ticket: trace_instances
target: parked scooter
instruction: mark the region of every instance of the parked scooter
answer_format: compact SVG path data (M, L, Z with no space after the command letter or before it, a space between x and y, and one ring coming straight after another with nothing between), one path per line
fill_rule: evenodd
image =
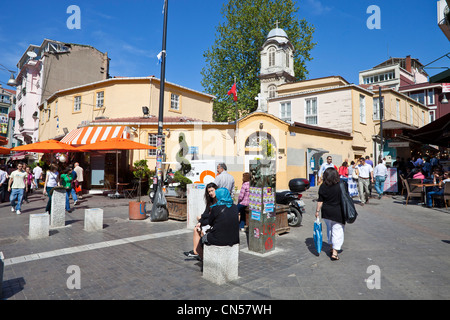
M306 179L298 178L296 179L291 179L289 182L289 191L276 192L276 203L280 204L289 205L288 220L288 225L292 227L297 227L301 225L302 220L302 216L305 211L305 205L303 201L301 193L310 188L310 182Z

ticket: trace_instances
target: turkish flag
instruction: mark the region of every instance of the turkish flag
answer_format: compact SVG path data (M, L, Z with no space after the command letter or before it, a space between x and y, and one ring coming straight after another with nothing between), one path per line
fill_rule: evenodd
M237 94L236 83L234 83L232 87L228 92L228 95L233 94L234 100L235 101L237 101Z

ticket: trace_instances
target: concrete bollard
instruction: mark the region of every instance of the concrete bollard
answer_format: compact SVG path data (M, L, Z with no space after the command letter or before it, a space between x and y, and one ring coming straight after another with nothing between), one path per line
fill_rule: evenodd
M232 246L220 246L206 245L204 246L203 265L203 277L207 280L219 285L238 279L239 248L239 243Z
M4 259L3 252L0 252L0 298L2 298L2 291L3 281L4 265Z
M197 217L201 215L205 209L206 206L204 198L206 184L198 183L194 184L187 184L187 229L193 229L197 223Z
M41 214L30 214L29 217L29 238L31 239L35 239L44 238L49 236L49 224L50 218L48 213L43 213Z
M61 187L56 187L52 189L53 195L52 193L51 207L50 224L52 228L65 227L65 210L66 192L65 188Z
M91 209L85 209L84 228L85 231L95 231L102 230L103 228L103 209L97 208L93 208Z

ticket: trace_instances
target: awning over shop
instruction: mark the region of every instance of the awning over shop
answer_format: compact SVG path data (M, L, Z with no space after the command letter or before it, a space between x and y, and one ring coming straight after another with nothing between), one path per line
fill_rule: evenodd
M126 126L89 126L91 127L86 127L75 129L68 133L61 141L61 142L77 146L89 144L108 139L117 137L122 138L128 138L127 133Z
M441 146L442 147L450 147L450 112L425 126L413 131L407 131L406 134L413 139L424 143Z

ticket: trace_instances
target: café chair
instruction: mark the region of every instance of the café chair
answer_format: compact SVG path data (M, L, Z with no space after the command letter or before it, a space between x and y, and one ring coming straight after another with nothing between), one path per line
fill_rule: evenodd
M420 184L422 180L418 179L407 179L406 183L405 184L407 192L406 201L406 205L405 203L406 206L410 198L416 198L420 197L423 203L424 201L424 195L423 188L415 186L411 186L411 184Z

